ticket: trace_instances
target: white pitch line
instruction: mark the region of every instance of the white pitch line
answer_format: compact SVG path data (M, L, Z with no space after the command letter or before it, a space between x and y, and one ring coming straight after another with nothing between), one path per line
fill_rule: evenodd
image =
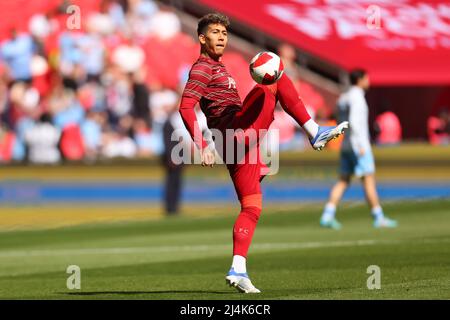
M91 255L109 255L132 254L176 253L179 252L213 252L230 250L231 245L222 245L200 245L145 247L102 248L70 249L42 250L12 250L0 252L0 258L32 257L51 256ZM363 246L369 246L379 244L387 244L410 243L416 242L423 243L437 243L450 242L450 239L422 239L400 240L378 240L366 239L368 240L344 241L312 242L276 243L254 243L251 248L254 251L274 251L290 249L301 249L342 247Z

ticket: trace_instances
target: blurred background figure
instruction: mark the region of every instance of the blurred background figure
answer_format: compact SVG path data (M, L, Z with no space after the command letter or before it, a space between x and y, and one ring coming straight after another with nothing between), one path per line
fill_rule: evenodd
M349 128L345 135L341 150L340 159L340 175L339 180L332 188L329 199L323 211L320 221L320 226L333 229L340 229L341 225L336 218L336 210L338 205L350 183L352 177L355 176L362 180L365 195L373 217L373 225L377 228L385 227L392 228L397 226L397 222L386 217L380 204L375 179L375 164L370 141L369 128L369 109L364 95L370 86L370 82L369 77L366 71L361 69L355 69L350 74L350 79L351 87L344 93L340 97L338 101L339 113L339 122L344 121L349 121Z
M402 129L400 121L396 114L390 110L388 103L385 101L381 108L381 113L376 117L375 122L375 130L377 134L376 141L377 145L397 145L401 143L402 137Z
M86 160L96 160L99 155L102 144L102 123L101 114L93 110L89 110L86 115L85 119L82 123L80 127L84 146L85 150Z
M51 117L49 113L43 113L40 117L39 121L29 130L25 133L25 141L28 147L28 159L31 163L40 164L56 164L60 161L61 157L58 147L58 145L61 134L60 130L53 125Z
M5 61L8 67L10 76L13 81L20 81L31 82L31 71L30 67L32 58L35 51L35 47L30 35L25 33L18 34L16 29L12 29L11 32L10 39L4 42L0 47L1 59Z
M15 132L11 130L4 124L0 123L0 163L7 163L13 160L17 160L18 161L22 160L25 156L25 147L22 142L17 136Z
M154 155L153 142L153 135L151 129L148 124L148 121L142 118L135 118L133 125L133 137L136 142L138 157L143 158L149 157Z
M292 80L294 83L300 79L300 71L297 64L297 56L295 48L287 43L281 43L278 47L277 53L282 61L284 66L284 71Z
M433 115L428 118L427 125L428 135L430 143L434 145L448 145L450 142L450 113L449 108L445 107L441 107L439 111L437 116L433 116Z
M168 115L164 122L162 129L162 132L164 144L164 150L161 157L165 173L164 196L164 206L166 214L170 215L174 215L179 213L182 188L182 179L184 164L174 161L172 153L175 147L180 144L180 143L190 147L190 136L185 134L180 136L179 133L183 131L182 122L179 116L178 109L174 104L169 110ZM181 140L172 140L175 130L177 130L178 135L174 135L174 137L181 137ZM182 149L176 156L182 157L185 156Z

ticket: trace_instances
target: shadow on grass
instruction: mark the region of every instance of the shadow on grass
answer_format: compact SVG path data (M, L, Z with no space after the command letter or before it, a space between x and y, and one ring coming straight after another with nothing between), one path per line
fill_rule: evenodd
M57 294L71 295L76 296L84 296L107 295L126 295L147 294L184 294L188 293L193 294L217 294L217 295L234 293L231 291L217 291L199 290L195 291L191 290L162 290L158 291L104 291L82 292L57 292Z

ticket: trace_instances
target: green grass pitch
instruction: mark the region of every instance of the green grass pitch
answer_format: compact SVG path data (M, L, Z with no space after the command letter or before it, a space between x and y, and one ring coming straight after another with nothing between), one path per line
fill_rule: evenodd
M214 217L181 217L149 221L91 224L45 230L21 230L0 232L0 299L450 299L450 200L421 201L393 202L384 205L389 216L399 220L399 228L392 230L377 230L372 228L370 216L365 205L344 205L338 213L344 229L337 231L325 230L317 226L321 207L313 205L293 210L272 209L263 211L250 251L248 265L250 275L255 285L263 291L258 295L243 295L226 286L224 278L231 260L231 229L235 217L225 208ZM78 265L81 269L81 290L66 289L68 265ZM381 268L381 289L369 290L367 286L367 267L375 264Z

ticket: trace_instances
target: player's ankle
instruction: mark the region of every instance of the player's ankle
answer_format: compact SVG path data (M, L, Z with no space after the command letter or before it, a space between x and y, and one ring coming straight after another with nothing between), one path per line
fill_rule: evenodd
M237 273L245 273L247 272L246 267L246 258L242 256L238 255L235 255L234 254L231 268Z
M305 124L304 122L303 128L310 138L310 139L315 138L319 130L319 126L313 119L309 119Z

